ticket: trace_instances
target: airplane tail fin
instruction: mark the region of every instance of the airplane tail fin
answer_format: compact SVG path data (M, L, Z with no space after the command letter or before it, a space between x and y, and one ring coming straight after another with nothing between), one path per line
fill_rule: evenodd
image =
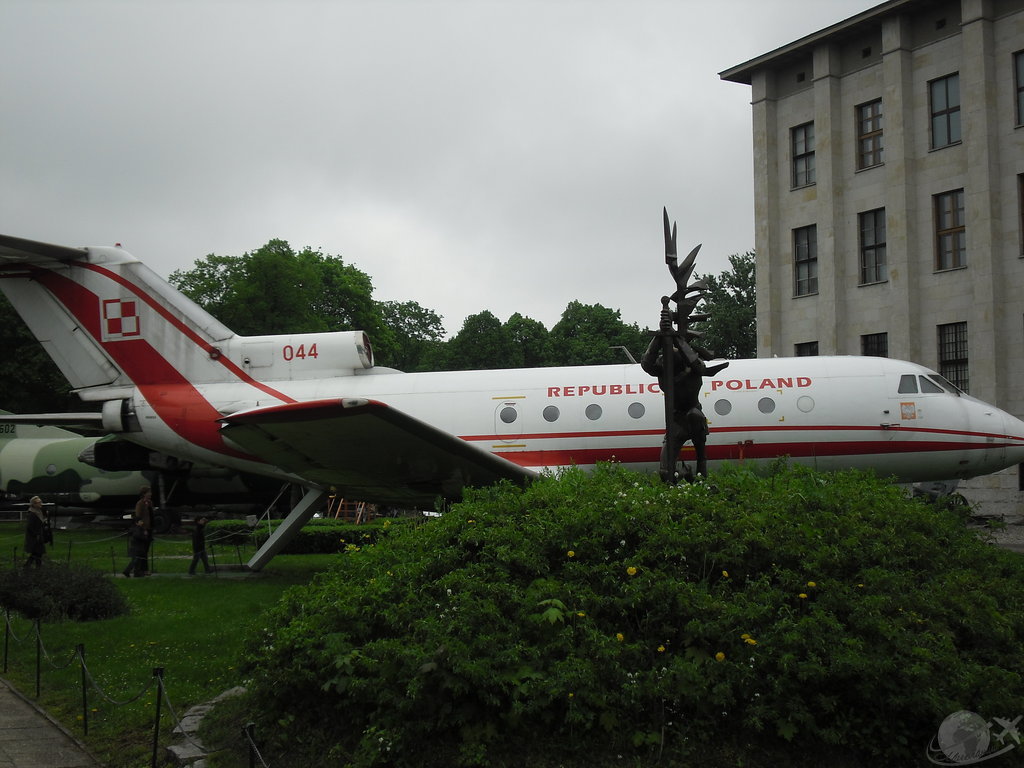
M183 377L194 383L217 380L220 375L210 364L218 346L234 334L123 249L106 247L77 249L0 236L0 288L71 384L86 399L106 399L105 391L151 383L170 383ZM99 397L89 397L88 390L94 390Z
M266 382L348 375L374 366L369 341L361 331L250 337L239 337L121 247L70 248L0 235L0 288L80 396L86 401L103 401L112 425L121 420L115 411L137 386L149 400L165 398L168 391L195 391L195 386L220 382L245 382L280 402L291 400ZM183 395L172 399L178 403L202 399Z

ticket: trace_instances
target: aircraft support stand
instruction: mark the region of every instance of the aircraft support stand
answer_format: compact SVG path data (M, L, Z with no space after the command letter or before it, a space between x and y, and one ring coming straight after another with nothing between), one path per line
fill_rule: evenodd
M263 545L246 564L251 571L259 571L279 552L292 537L312 516L323 504L328 496L328 491L320 489L307 489L304 495Z

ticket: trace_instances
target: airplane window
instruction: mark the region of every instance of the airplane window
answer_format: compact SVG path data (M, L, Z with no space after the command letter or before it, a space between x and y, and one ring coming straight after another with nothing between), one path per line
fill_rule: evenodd
M944 390L938 385L924 376L920 376L921 393L942 393Z
M560 412L556 406L551 405L545 408L542 413L544 419L549 422L554 422L559 418Z
M634 402L629 405L627 410L630 417L635 419L639 419L643 417L645 413L645 407L642 403Z
M501 410L499 415L502 422L509 424L513 423L517 417L517 412L515 408L510 406L507 406Z
M898 393L903 394L915 394L918 392L917 385L917 380L915 376L910 374L904 374L901 377L898 389Z
M723 416L728 415L731 411L732 407L730 401L724 399L720 399L714 403L714 409L717 414Z
M602 414L602 407L596 404L592 404L586 407L585 413L588 419L592 420L596 420L600 418Z
M761 413L768 414L774 412L776 406L775 402L770 398L766 397L760 399L758 403L758 408Z
M961 390L944 377L937 374L929 374L928 378L937 383L945 389L958 396L961 394Z
M797 404L798 409L804 413L808 413L813 409L815 404L813 398L807 396L803 396L798 399Z

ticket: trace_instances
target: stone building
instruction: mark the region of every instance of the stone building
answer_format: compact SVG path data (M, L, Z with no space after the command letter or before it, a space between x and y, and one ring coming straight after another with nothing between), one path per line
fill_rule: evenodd
M721 79L752 86L758 355L873 354L912 360L934 368L967 392L1024 417L1024 0L892 0L720 73ZM962 485L962 493L988 514L1024 515L1024 466Z

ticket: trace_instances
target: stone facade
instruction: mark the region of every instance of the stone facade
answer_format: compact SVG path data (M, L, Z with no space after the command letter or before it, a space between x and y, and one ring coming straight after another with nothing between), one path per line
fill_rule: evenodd
M1024 0L892 0L720 74L723 79L752 86L758 355L829 354L863 354L867 344L885 341L888 356L915 361L946 373L958 370L971 394L1024 417L1024 17ZM961 491L986 514L1024 515L1021 468L962 484ZM947 345L956 330L967 348Z

